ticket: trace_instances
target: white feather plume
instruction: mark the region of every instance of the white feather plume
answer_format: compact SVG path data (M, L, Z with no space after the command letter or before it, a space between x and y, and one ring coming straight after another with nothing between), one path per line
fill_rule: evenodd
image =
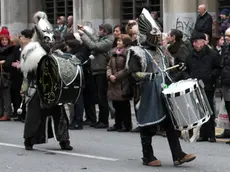
M35 13L33 17L33 19L34 23L38 23L41 18L49 20L48 19L48 17L46 13L42 11L39 11Z

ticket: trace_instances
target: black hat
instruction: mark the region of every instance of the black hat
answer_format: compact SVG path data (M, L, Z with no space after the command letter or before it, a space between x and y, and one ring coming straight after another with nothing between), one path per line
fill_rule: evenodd
M200 32L194 32L191 37L191 41L197 40L200 39L206 40L205 34Z
M25 30L21 31L21 35L25 37L26 38L27 38L31 39L33 36L33 30L29 29L23 29Z

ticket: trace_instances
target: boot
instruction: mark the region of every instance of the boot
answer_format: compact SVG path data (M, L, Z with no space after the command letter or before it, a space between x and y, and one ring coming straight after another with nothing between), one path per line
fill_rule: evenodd
M8 115L2 115L4 116L0 118L0 121L10 121L10 117L6 116Z
M27 139L26 138L24 142L25 150L33 150L33 148L32 139L28 138Z
M143 159L143 165L152 166L154 167L161 166L161 162L153 155L153 151L151 143L152 141L152 137L150 136L141 136L142 149L143 155L142 161Z
M193 154L186 154L183 158L177 159L179 160L174 161L174 166L177 166L183 164L183 163L187 163L192 161L197 157Z
M70 144L70 141L68 140L64 141L60 141L59 144L62 150L73 150L73 148Z

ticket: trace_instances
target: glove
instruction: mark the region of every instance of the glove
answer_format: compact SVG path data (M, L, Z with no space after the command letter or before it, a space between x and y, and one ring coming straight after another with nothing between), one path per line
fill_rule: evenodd
M182 63L182 62L178 64L179 66L178 70L179 69L181 71L185 71L187 68L185 64L186 63Z
M155 76L155 74L153 73L141 72L137 72L132 76L137 80L150 81L154 80Z

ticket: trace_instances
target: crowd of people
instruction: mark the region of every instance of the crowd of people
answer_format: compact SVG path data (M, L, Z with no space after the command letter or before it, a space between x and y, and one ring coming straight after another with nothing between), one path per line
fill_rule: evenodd
M128 57L128 50L132 49L137 58L141 52L136 51L135 48L138 44L137 38L138 32L138 20L130 20L126 26L120 24L113 27L109 24L100 24L98 34L92 35L82 25L78 25L78 33L80 37L73 33L73 16L69 16L65 25L66 21L65 16L60 16L57 21L57 25L54 29L56 41L52 48L52 52L59 48L64 52L74 54L84 63L90 56L94 56L93 60L89 61L83 66L85 85L83 92L76 104L67 104L71 115L69 129L74 130L81 130L85 124L96 129L101 129L105 128L109 132L140 132L143 146L143 154L146 159L145 165L160 165L156 158L148 159L149 153L151 148L146 149L146 144L151 144L150 137L155 134L141 127L133 128L132 119L131 106L130 102L133 101L136 117L140 127L142 124L137 112L141 96L141 84L133 80L134 76L130 77L129 71L140 69L142 64L131 65L131 69L127 70L128 60L133 60ZM174 29L170 30L168 34L162 34L161 43L161 47L168 59L169 65L173 66L179 64L180 68L170 71L170 75L174 81L190 78L195 78L203 80L205 87L205 92L211 107L214 113L214 95L220 80L227 110L230 115L230 64L229 60L230 56L230 20L229 16L230 12L228 9L223 9L220 13L220 22L218 34L213 35L212 30L213 21L211 16L207 11L205 5L198 6L198 15L194 30L189 41L183 41L183 34L180 30ZM21 32L19 37L11 37L7 27L2 27L0 34L0 102L1 116L0 121L8 121L12 119L16 121L24 121L26 114L26 107L23 107L25 113L19 115L17 112L22 101L23 75L17 65L20 60L21 49L30 42L33 36L33 30L26 29ZM215 133L215 115L212 115L208 122L203 125L200 132L200 138L196 141L203 141L216 142ZM191 154L186 154L181 151L181 157L179 162L174 159L176 163L187 162L195 157ZM165 136L164 130L171 136L176 133L171 133L169 125L163 125L155 130ZM159 28L163 30L162 22L158 20L157 12L152 12L151 14L154 20L159 24ZM109 126L109 113L116 123L113 126ZM95 106L98 103L99 111L97 116ZM176 140L171 140L172 145L178 144ZM136 64L135 59L131 64ZM150 108L156 108L153 104ZM147 153L144 152L145 148Z

